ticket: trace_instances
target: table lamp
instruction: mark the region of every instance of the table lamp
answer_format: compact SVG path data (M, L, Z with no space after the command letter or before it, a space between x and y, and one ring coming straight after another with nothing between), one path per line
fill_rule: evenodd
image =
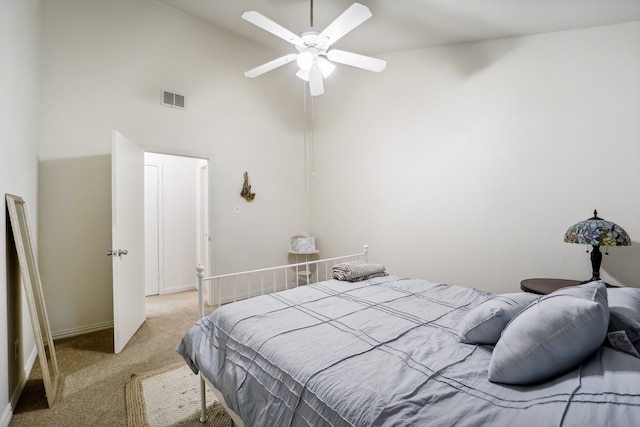
M585 244L592 245L593 249L590 256L592 267L592 278L582 283L585 283L600 279L600 267L602 259L602 255L599 246L627 246L631 245L631 241L626 231L616 224L598 217L595 209L594 216L586 220L580 222L570 227L565 234L564 241L570 243Z

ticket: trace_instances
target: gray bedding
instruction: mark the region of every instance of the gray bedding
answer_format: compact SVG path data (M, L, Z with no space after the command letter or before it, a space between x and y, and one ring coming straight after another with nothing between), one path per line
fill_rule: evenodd
M331 280L226 305L196 323L179 344L178 351L195 372L201 371L223 395L228 405L239 414L247 426L601 426L640 426L640 359L603 346L581 366L551 381L531 386L509 386L488 382L487 374L493 346L458 343L456 337L460 320L468 311L494 295L471 288L388 276L355 283Z

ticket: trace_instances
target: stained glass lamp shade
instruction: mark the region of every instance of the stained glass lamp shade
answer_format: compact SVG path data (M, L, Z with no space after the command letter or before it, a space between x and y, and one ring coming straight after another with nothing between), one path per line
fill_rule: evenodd
M564 241L570 243L585 244L592 245L593 249L591 253L592 272L592 277L587 282L600 279L600 275L599 271L602 260L602 255L599 246L628 246L632 244L629 236L626 231L616 224L598 217L595 209L594 214L592 218L579 222L568 229L564 237Z

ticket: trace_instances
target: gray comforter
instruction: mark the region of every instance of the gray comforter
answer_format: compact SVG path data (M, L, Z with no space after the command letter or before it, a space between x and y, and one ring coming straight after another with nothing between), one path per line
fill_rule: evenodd
M458 343L456 339L458 322L471 309L493 295L472 288L387 276L356 283L332 280L226 305L196 323L179 344L178 351L195 372L201 371L223 395L228 405L239 414L247 426L609 426L640 425L640 360L603 346L579 368L551 381L532 386L507 386L488 382L487 373L493 347Z

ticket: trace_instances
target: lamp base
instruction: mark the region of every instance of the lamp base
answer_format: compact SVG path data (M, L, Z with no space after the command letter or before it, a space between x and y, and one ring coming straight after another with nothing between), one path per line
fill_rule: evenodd
M592 266L592 278L588 281L600 280L600 268L602 260L602 254L599 247L600 246L592 245L592 251L590 255L590 258Z
M606 282L605 282L601 279L599 277L597 278L592 277L592 278L582 281L581 284L584 284L599 280L603 282L607 288L616 287L620 287L616 285L612 285Z
M601 280L601 278L600 277L596 277L592 276L591 278L583 281L582 280L581 284L591 283L590 282Z

